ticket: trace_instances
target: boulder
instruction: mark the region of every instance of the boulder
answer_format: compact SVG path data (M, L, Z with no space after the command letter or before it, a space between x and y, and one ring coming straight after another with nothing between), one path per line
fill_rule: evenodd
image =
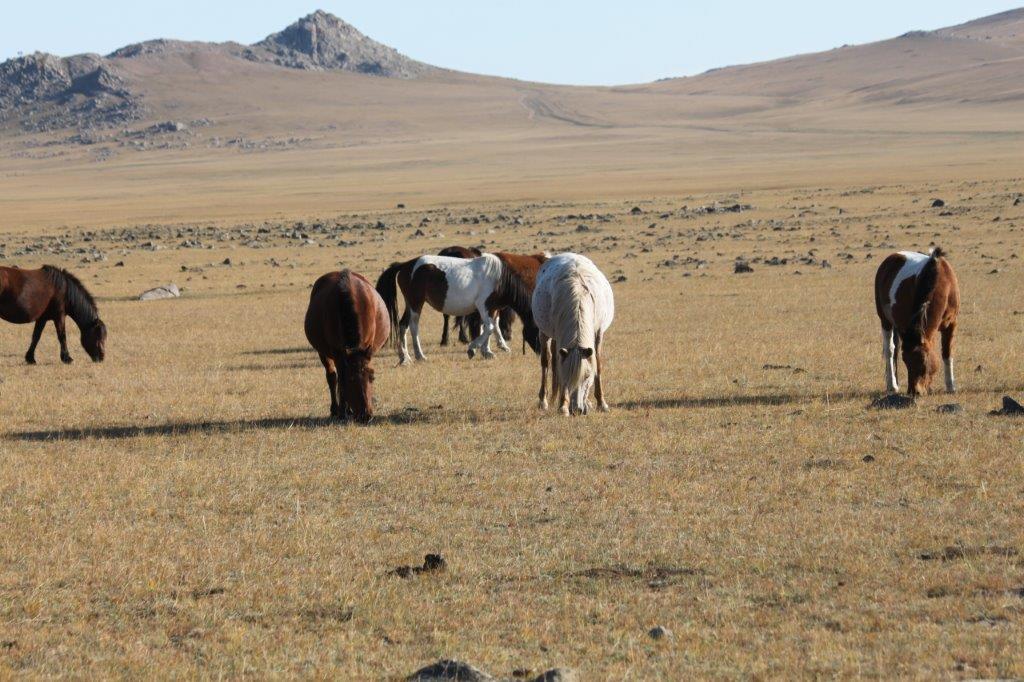
M181 293L177 285L173 284L168 284L145 291L138 297L140 301L146 301L176 298L180 297Z

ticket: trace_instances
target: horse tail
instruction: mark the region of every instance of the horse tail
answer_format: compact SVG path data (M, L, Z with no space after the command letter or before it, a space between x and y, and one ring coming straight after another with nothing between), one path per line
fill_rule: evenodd
M397 346L400 338L398 331L399 327L398 304L397 297L398 292L397 275L399 270L408 263L394 262L381 274L376 283L376 289L385 303L388 313L390 324L390 330L389 341L392 345Z
M927 314L930 301L938 280L938 260L945 257L946 253L941 247L936 246L931 251L929 260L925 265L917 279L915 294L912 308L911 328L923 332L927 322Z

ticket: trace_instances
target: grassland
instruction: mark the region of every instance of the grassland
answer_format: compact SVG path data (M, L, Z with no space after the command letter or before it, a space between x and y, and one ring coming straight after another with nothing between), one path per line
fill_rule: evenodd
M135 235L55 230L8 235L5 263L57 262L78 272L97 295L111 332L107 363L93 366L76 345L74 366L62 366L49 329L32 368L22 364L29 328L0 326L0 521L0 669L3 675L136 677L302 676L395 679L441 657L463 658L497 674L569 665L586 678L1024 677L1024 470L1020 458L1024 423L987 414L1004 395L1024 392L1024 321L1020 181L982 176L978 182L811 186L603 202L463 203L454 209L315 216L299 227L270 220L258 249L241 233L259 228L218 223L207 248L183 248L176 228L138 228ZM391 350L377 359L378 422L369 427L329 424L323 372L303 339L301 322L312 279L342 264L373 277L389 262L457 243L518 251L575 249L591 255L615 283L618 317L606 342L610 414L570 420L535 410L539 363L517 352L486 363L436 345L440 315L426 315L427 362L397 369ZM925 248L934 240L948 249L962 281L964 303L958 356L963 414L936 414L946 395L929 396L908 412L873 412L865 407L883 386L879 333L870 290L874 267L892 249ZM404 579L387 573L434 551L446 557L447 571ZM132 299L145 288L173 281L186 289L182 299L144 303ZM733 275L733 261L741 256L753 263L753 274ZM660 623L674 634L657 643L646 632ZM107 259L83 263L77 248L99 251ZM695 209L750 204L739 213Z

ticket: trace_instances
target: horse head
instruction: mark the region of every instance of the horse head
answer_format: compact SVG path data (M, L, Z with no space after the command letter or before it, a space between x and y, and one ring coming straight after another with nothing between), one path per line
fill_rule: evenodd
M105 343L107 336L107 327L98 317L94 323L81 330L81 343L86 352L94 362L102 362L105 357Z
M344 399L353 415L355 420L361 423L369 423L373 417L373 393L374 371L370 364L372 357L371 353L365 350L357 349L346 349L342 358L342 382L341 389Z
M902 341L902 356L907 368L908 376L908 391L910 395L923 395L928 393L934 376L938 371L940 363L938 355L934 346L929 339L925 337L921 330L915 328L904 334Z
M588 414L590 408L589 395L596 376L596 365L594 355L594 348L575 346L571 348L560 348L559 353L560 358L558 366L560 385L569 393L569 412L573 415Z

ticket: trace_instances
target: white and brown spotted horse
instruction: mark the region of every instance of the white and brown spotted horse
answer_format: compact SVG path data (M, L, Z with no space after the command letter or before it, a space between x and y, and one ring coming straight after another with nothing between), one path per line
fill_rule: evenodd
M406 330L411 331L416 360L425 360L419 337L419 319L425 302L447 315L466 315L476 311L481 315L482 331L469 345L468 354L471 359L479 350L486 359L493 357L489 344L491 334L495 334L501 349L511 352L494 320L494 314L503 307L512 308L522 321L524 338L534 351L538 350L538 332L532 316L531 299L537 272L547 258L546 254L520 255L505 253L485 253L480 258L468 259L426 255L404 262L393 263L378 279L376 287L387 305L392 324L393 340L399 349L400 363L405 364L409 357L405 342ZM397 311L397 289L402 291L406 306L400 320Z
M953 360L954 339L960 302L960 295L957 277L941 248L935 247L930 254L903 251L888 256L879 267L875 279L875 298L877 312L881 322L887 391L899 392L895 357L901 352L907 368L907 390L910 395L920 395L928 392L933 376L937 373L939 361L936 350L936 334L941 335L941 356L945 372L945 384L948 392L955 392Z
M474 339L482 330L480 315L475 311L468 316L455 316L454 324L458 332L459 343L468 344L472 339L467 334L472 334ZM479 248L473 247L452 246L440 250L437 255L467 259L479 258L483 254ZM497 322L502 338L511 339L512 325L516 316L511 308L506 307L497 312ZM440 346L448 346L450 339L450 315L444 313L442 333Z

